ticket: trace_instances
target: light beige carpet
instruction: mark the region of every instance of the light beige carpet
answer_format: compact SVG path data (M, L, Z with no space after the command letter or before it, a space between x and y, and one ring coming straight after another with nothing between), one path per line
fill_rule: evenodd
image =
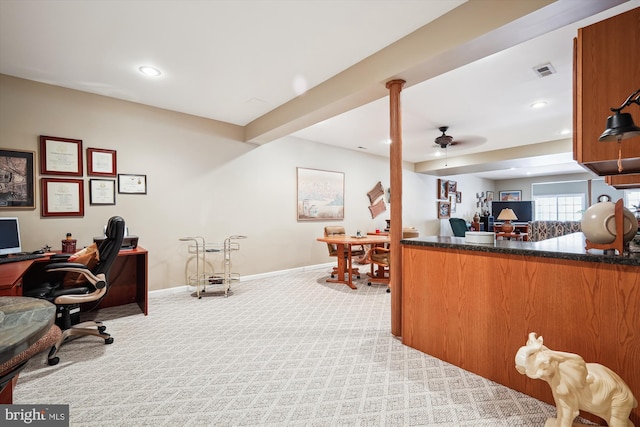
M100 339L82 338L62 347L59 366L47 367L44 355L31 361L21 376L15 391L14 403L70 404L71 426L469 426L543 426L546 418L555 414L554 407L455 367L405 346L390 334L390 296L383 285L367 286L364 279L357 281L358 291L342 285L325 283L329 270L321 269L235 284L231 297L207 296L199 300L187 292L151 298L147 318L134 306L106 309L98 313L116 342L105 346Z

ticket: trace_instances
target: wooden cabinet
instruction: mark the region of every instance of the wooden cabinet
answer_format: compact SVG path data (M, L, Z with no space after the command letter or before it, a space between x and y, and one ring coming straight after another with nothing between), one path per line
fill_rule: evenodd
M640 88L640 61L637 56L640 51L640 7L578 30L578 34L574 44L574 132L573 136L574 160L601 176L635 173L640 173L640 137L629 138L620 142L601 142L597 140L605 129L607 117L613 114L609 108L620 107L631 94ZM631 113L637 126L640 121L640 107L632 103L622 113ZM617 163L620 148L623 170L619 173Z
M625 175L606 176L605 179L606 184L611 186L619 190L638 188L640 188L640 174L623 174Z
M588 362L601 363L619 374L636 394L640 387L640 335L637 331L640 318L640 267L636 265L612 264L500 252L493 253L446 247L430 247L404 244L403 249L402 319L404 344L491 380L549 403L554 403L550 389L545 381L531 379L518 373L514 366L515 353L526 341L529 331L544 336L545 344L554 349L579 354ZM632 411L631 420L639 427L640 411L638 407ZM586 416L597 422L594 416Z

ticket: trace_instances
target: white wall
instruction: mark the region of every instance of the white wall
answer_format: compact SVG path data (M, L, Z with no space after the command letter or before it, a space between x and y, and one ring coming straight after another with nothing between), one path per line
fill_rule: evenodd
M131 233L140 236L140 245L149 250L149 283L152 290L184 285L188 244L177 241L180 237L196 235L205 237L208 242L220 241L232 234L244 234L250 238L240 241L241 250L233 255L233 270L243 275L254 274L330 262L325 245L316 241L327 222L296 222L296 166L345 172L345 220L339 222L349 232L384 228L389 211L371 219L367 194L379 180L386 190L389 186L388 159L289 137L260 146L243 143L241 127L137 104L0 75L0 144L2 148L28 150L36 152L36 210L2 210L0 215L20 217L24 250L34 250L47 244L58 250L66 233L72 232L80 247L90 244L111 215L122 215ZM59 218L40 218L38 135L82 139L84 152L88 147L117 150L118 173L147 174L147 195L116 194L116 206L90 206L85 161L85 217ZM437 177L413 173L407 164L403 176L403 226L417 226L422 236L439 234L439 222L436 215ZM469 178L457 178L459 190L463 191L463 201L455 215L470 219L475 211L475 192L487 190L491 181Z

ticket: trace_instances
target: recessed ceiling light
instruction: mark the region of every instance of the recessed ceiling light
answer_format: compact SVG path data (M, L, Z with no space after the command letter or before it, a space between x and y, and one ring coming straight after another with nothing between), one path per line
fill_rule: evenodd
M140 72L145 75L148 76L156 77L161 75L161 71L156 68L149 66L142 66L138 68Z
M571 134L571 130L569 129L564 129L559 133L562 135L566 135Z
M537 101L530 105L531 108L535 108L536 109L541 108L547 105L547 102L545 101Z

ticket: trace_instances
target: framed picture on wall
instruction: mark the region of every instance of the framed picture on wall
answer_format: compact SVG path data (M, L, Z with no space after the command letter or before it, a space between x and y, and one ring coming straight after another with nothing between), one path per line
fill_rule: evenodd
M449 180L448 183L448 194L455 194L457 191L457 181L453 181Z
M494 197L494 192L492 191L486 191L486 202L488 203L493 201Z
M298 166L297 171L297 221L323 221L344 220L344 173L331 171L302 168Z
M71 179L41 178L41 217L68 216L84 216L84 180L80 179Z
M462 193L461 191L457 191L456 194L456 201L457 203L461 203L462 201Z
M456 193L452 193L449 195L450 211L452 213L456 213L457 207L457 197Z
M445 202L439 201L438 204L438 218L443 219L449 218L451 213L451 207L449 202Z
M115 205L115 180L109 179L89 179L89 187L90 205Z
M93 148L87 148L87 174L93 176L116 177L117 171L117 166L116 151L112 150Z
M17 150L0 149L0 210L21 209L35 209L34 190L34 182L35 178L34 171L34 152Z
M147 179L146 175L132 174L118 174L118 193L125 194L147 194Z
M438 180L438 191L437 198L440 200L448 199L448 188L449 188L447 180L439 179Z
M499 194L499 200L502 201L520 201L522 196L522 194L521 190L510 190L508 191L500 191Z
M83 176L82 155L82 140L45 136L40 136L40 173L43 175Z

